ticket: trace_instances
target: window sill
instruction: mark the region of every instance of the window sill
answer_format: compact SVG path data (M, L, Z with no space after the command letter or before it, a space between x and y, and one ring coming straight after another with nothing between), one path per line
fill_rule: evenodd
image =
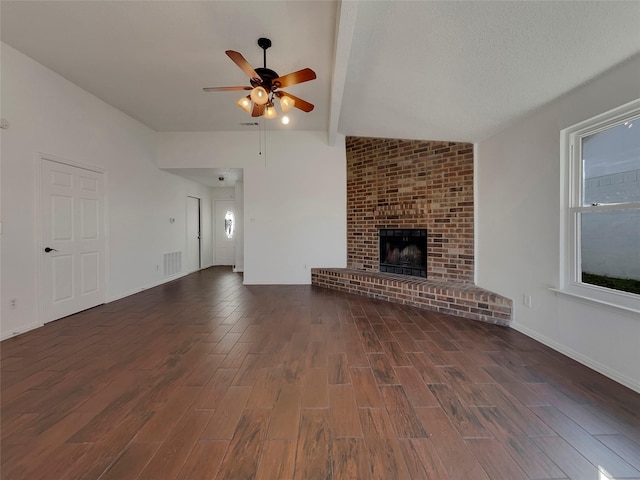
M613 303L592 297L565 290L560 289L556 288L549 288L549 290L555 293L587 303L594 304L607 309L611 309L618 310L624 312L636 314L640 315L640 308L636 308L625 306L619 304Z

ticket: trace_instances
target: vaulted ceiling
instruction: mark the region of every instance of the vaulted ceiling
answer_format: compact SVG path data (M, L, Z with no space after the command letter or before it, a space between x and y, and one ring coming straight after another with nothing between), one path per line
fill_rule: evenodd
M285 127L276 120L265 120L268 129L326 130L330 140L338 133L348 135L468 141L479 141L534 110L640 52L640 2L425 1L1 1L1 40L157 131L233 131L256 127L241 125L255 120L234 105L242 92L202 92L205 86L249 85L247 76L223 53L228 49L241 52L253 67L262 67L262 51L256 42L259 37L269 37L274 45L267 51L267 66L281 75L310 66L317 74L316 80L287 88L291 93L316 105L311 114L294 110L291 123Z

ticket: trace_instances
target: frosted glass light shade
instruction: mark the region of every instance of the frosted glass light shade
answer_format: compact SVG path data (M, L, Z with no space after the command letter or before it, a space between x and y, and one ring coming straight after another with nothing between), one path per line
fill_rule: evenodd
M293 108L295 104L295 101L291 98L285 95L283 95L280 99L280 105L283 112L287 112Z
M239 99L236 103L237 105L248 113L252 112L251 111L251 103L250 96L249 96Z
M251 100L259 105L265 105L268 101L268 93L263 87L259 86L253 89L250 94Z
M267 106L264 112L264 117L268 119L271 119L276 118L277 114L275 107L272 105L268 105L270 106Z
M289 124L290 120L288 116L287 117L286 115L281 118L281 123L285 125Z

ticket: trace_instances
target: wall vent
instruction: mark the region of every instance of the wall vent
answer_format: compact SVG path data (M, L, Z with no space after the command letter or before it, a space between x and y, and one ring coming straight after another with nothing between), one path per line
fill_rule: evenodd
M165 253L164 256L164 276L167 277L175 275L182 271L182 251L176 251L175 252Z

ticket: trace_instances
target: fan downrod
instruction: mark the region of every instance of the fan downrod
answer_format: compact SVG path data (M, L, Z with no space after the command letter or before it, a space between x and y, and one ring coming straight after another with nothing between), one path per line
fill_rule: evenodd
M263 66L265 70L266 68L266 50L271 47L272 43L270 39L262 37L258 39L258 44L263 50Z

